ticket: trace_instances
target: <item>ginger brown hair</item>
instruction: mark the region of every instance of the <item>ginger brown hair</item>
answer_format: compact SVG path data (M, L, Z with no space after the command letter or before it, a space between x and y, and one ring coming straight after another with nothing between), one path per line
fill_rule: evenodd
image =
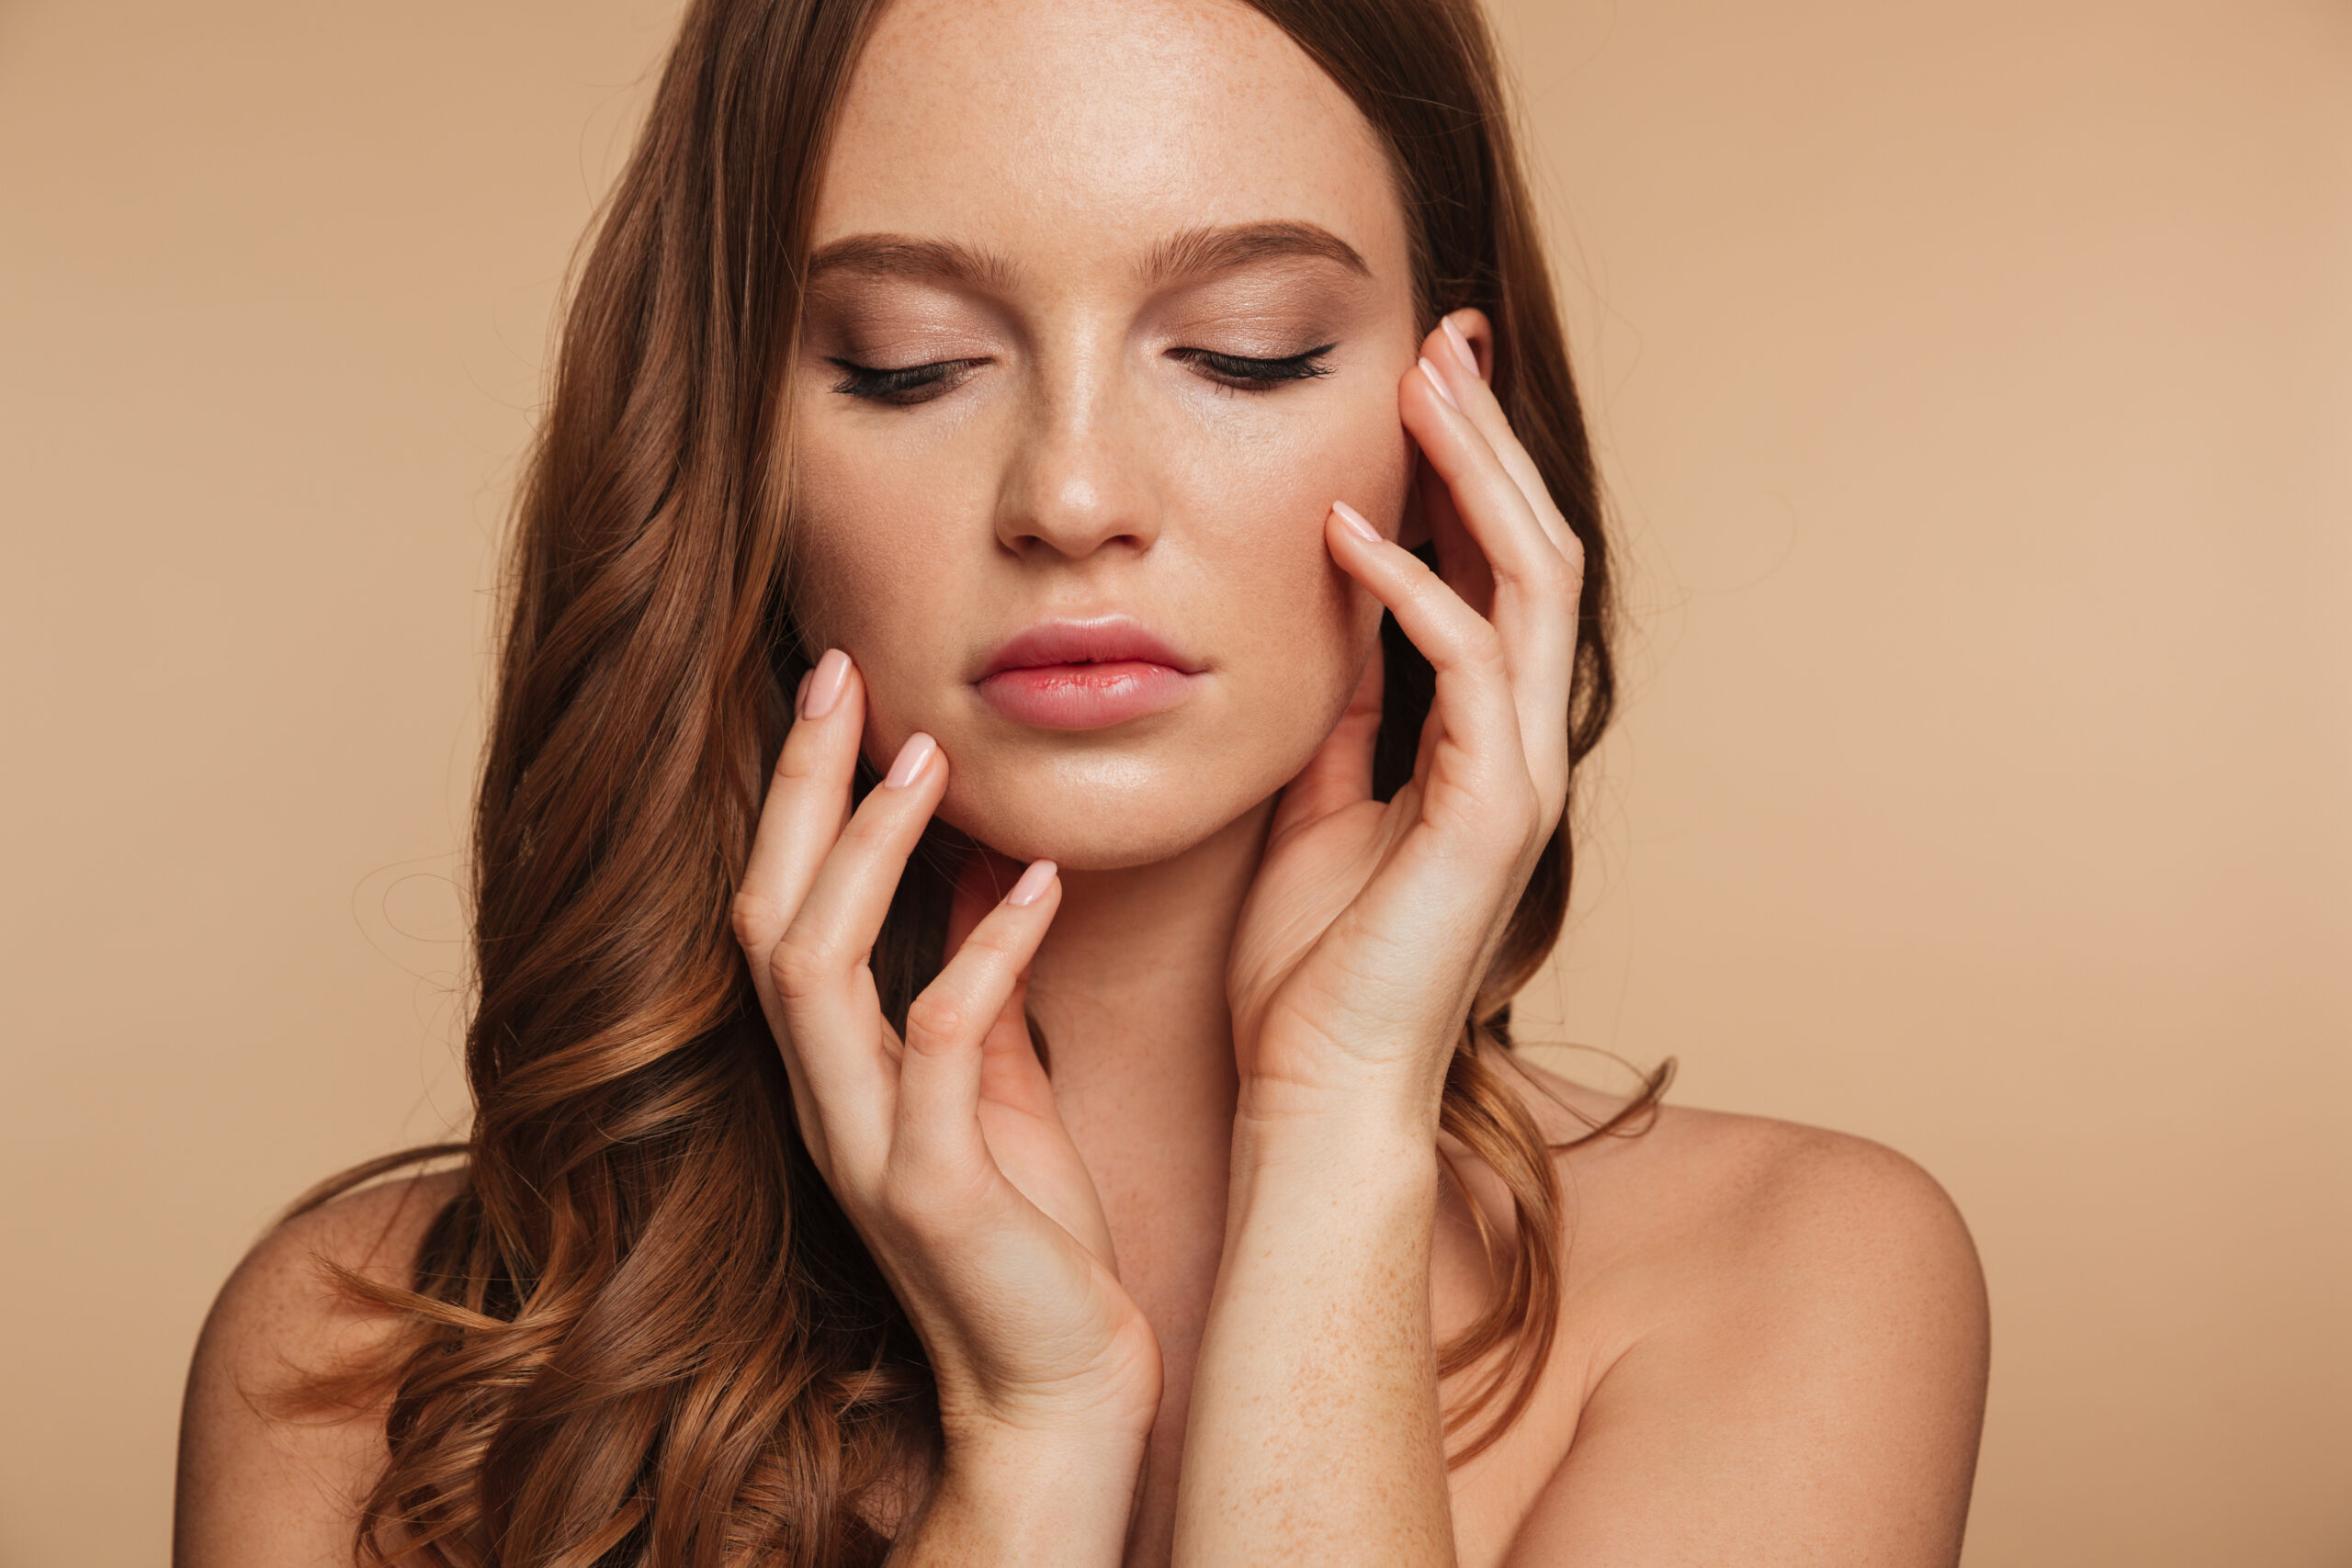
M362 1562L560 1568L878 1563L910 1474L938 1440L922 1346L801 1146L784 1076L727 917L808 649L790 617L786 416L778 374L797 338L815 182L838 101L882 0L694 0L570 299L551 400L520 496L495 705L473 826L473 950L478 994L465 1052L477 1117L468 1142L368 1163L306 1197L297 1213L433 1153L462 1153L467 1180L428 1230L409 1291L344 1280L404 1321L388 1359L370 1373L389 1446L355 1540ZM1250 0L1346 90L1388 149L1408 218L1422 322L1476 305L1496 325L1495 392L1586 552L1568 739L1572 761L1590 752L1611 713L1611 573L1590 454L1491 44L1476 0ZM1447 1417L1455 1463L1484 1448L1521 1414L1550 1349L1561 1292L1560 1207L1549 1147L1506 1068L1510 1000L1555 944L1567 908L1573 851L1564 820L1521 898L1447 1075L1441 1125L1510 1192L1518 1235L1492 1244L1498 1279L1483 1316L1440 1357L1442 1372L1475 1372ZM941 829L910 866L873 961L893 1021L939 967L958 843ZM1376 789L1392 794L1409 771L1433 680L1391 620ZM1664 1071L1589 1136L1636 1129L1664 1087Z

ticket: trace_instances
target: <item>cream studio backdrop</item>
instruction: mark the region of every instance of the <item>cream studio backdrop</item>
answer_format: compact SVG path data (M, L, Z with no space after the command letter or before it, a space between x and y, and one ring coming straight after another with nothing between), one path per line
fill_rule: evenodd
M2009 1L1938 12L1861 1L1508 0L1496 12L1521 84L1631 581L1629 699L1580 809L1589 848L1567 946L1522 1006L1529 1034L1682 1064L1676 1098L1846 1128L1904 1149L1947 1184L1975 1229L1996 1305L1994 1384L1967 1559L1973 1568L2344 1568L2352 1539L2352 13L2333 0ZM653 0L424 0L401 8L19 0L0 12L0 653L6 671L0 1088L11 1111L0 1225L0 1565L141 1565L164 1555L179 1380L211 1292L275 1209L318 1176L461 1119L459 864L501 526L565 263L625 145L675 12Z

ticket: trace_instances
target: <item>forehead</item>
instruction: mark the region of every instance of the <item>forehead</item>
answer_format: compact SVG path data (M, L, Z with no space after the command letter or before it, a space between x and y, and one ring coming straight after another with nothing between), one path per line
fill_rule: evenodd
M1232 0L894 0L882 16L849 85L825 166L812 243L872 232L948 238L1058 272L1104 262L1125 264L1177 231L1229 224L1293 220L1319 224L1354 245L1379 276L1401 274L1406 253L1403 220L1385 151L1354 104L1289 38L1259 13Z

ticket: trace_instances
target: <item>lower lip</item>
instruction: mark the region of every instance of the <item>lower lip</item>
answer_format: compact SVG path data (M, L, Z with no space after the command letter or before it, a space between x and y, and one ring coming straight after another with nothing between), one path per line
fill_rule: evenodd
M1169 710L1184 700L1193 677L1163 664L1131 660L1102 663L1027 667L1000 671L978 682L978 692L997 712L1019 723L1065 730L1096 729Z

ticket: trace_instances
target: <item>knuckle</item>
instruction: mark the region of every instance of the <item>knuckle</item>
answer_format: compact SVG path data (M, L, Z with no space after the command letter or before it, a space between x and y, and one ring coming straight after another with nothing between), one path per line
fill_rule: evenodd
M907 1013L907 1038L911 1047L919 1041L928 1045L943 1045L961 1041L969 1024L969 1012L962 998L925 991L913 1000Z
M773 773L775 784L799 783L811 779L820 772L824 757L820 737L804 725L795 724L779 750Z
M748 952L756 953L775 940L780 915L775 904L763 896L747 891L739 891L731 901L729 912L730 928L738 942Z
M1482 671L1498 670L1505 662L1505 648L1501 637L1492 625L1482 620L1466 630L1462 639L1462 655L1467 663Z
M1581 578L1580 565L1573 562L1557 547L1546 547L1542 550L1532 576L1532 585L1545 596L1562 598L1573 597L1579 588Z
M1531 783L1515 770L1506 777L1495 779L1477 792L1480 808L1474 819L1480 838L1496 855L1510 859L1522 858L1544 835L1538 800Z
M1505 581L1537 603L1572 600L1577 591L1577 580L1548 545L1540 545L1529 552L1529 558L1495 570L1498 581Z
M770 975L779 996L786 999L800 999L814 994L825 981L832 966L831 954L826 944L805 931L791 931L776 942L769 960Z

